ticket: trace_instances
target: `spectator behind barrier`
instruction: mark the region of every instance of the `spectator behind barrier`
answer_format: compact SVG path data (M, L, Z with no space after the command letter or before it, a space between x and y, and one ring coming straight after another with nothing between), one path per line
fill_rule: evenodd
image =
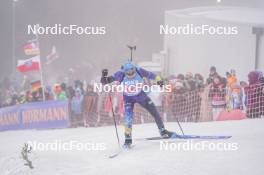
M209 76L206 81L208 85L212 83L213 83L213 81L214 77L219 76L216 70L216 67L215 66L211 66Z
M205 87L204 84L204 79L202 75L197 73L196 73L194 77L195 81L195 88L199 90L201 90Z
M184 84L186 88L188 91L192 91L195 90L195 83L196 85L195 80L193 77L193 74L190 72L188 72L187 74L186 72Z
M93 87L90 85L88 85L86 91L83 102L83 112L84 122L84 126L88 127L91 126L97 126L97 122L98 104L98 94L93 91Z
M72 99L71 102L71 112L72 116L71 114L72 123L71 121L72 126L79 126L83 125L82 109L83 105L83 98L84 98L82 94L80 89L76 89L75 94Z
M67 100L67 96L65 90L63 90L59 84L55 84L54 87L54 89L53 90L56 96L56 100Z
M263 85L261 82L261 80L260 73L256 71L253 71L248 74L249 87L245 88L246 99L247 115L247 116L251 118L257 118L262 117L260 116L264 114L264 98L263 89Z
M235 72L234 70L231 70L231 73L227 72L227 96L228 108L231 109L242 109L243 105L242 104L242 96L241 86L240 86L236 77Z
M226 84L223 82L221 77L217 75L215 75L213 79L213 81L209 86L210 90L209 91L209 98L210 98L213 110L213 119L216 120L218 116L223 109L225 109L226 105L225 96L226 96L226 92L225 90Z

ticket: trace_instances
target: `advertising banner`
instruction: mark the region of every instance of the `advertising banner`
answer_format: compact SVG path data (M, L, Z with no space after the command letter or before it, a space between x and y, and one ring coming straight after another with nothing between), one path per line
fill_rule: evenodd
M6 130L27 129L37 129L60 128L64 128L69 126L69 118L68 105L68 101L47 101L45 102L38 102L19 105L3 108L0 109L0 131Z

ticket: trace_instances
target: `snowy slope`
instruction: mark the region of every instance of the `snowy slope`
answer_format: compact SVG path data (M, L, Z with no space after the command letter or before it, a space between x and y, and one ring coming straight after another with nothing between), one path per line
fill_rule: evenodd
M230 142L238 144L238 150L234 151L212 151L208 150L200 151L161 151L159 141L134 141L135 147L131 150L121 153L118 157L111 159L107 157L116 150L117 144L113 127L87 128L57 129L59 130L39 130L9 131L0 133L0 174L16 174L25 175L29 174L40 175L89 175L95 174L114 175L136 175L140 174L153 175L183 174L210 175L214 174L219 175L237 174L244 175L250 174L255 175L264 175L263 159L264 153L264 119L256 119L252 120L198 123L183 123L183 128L187 134L214 135L232 135L232 139L210 142ZM60 139L63 142L74 140L83 143L83 142L104 143L106 148L104 151L80 151L76 150L70 151L46 151L34 150L30 157L33 161L33 165L35 168L31 170L23 165L23 161L20 157L20 151L24 142L30 141L45 142L53 142ZM143 125L135 125L133 129L133 138L139 138L159 135L154 124L145 124ZM173 130L178 130L177 123L166 123L168 129ZM123 139L122 128L120 125L119 132ZM177 143L184 142L181 140L175 140L171 142Z

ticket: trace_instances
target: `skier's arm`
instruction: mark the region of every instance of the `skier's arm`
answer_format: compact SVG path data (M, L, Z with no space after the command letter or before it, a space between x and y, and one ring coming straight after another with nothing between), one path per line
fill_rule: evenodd
M113 82L114 81L122 82L122 81L124 77L124 73L122 71L118 71L112 75L110 76L108 76L108 70L106 69L105 68L102 72L101 83L104 84L108 84Z
M164 86L164 83L161 77L160 76L153 73L142 68L137 68L137 70L140 74L142 76L147 78L151 80L156 80L158 85L162 86L163 84Z

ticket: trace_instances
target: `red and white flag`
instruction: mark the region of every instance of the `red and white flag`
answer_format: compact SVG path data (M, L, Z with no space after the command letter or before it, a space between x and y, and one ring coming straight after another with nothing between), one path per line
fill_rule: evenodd
M23 60L18 60L17 70L20 72L25 72L39 70L40 68L40 57L38 56L36 56L29 59Z

